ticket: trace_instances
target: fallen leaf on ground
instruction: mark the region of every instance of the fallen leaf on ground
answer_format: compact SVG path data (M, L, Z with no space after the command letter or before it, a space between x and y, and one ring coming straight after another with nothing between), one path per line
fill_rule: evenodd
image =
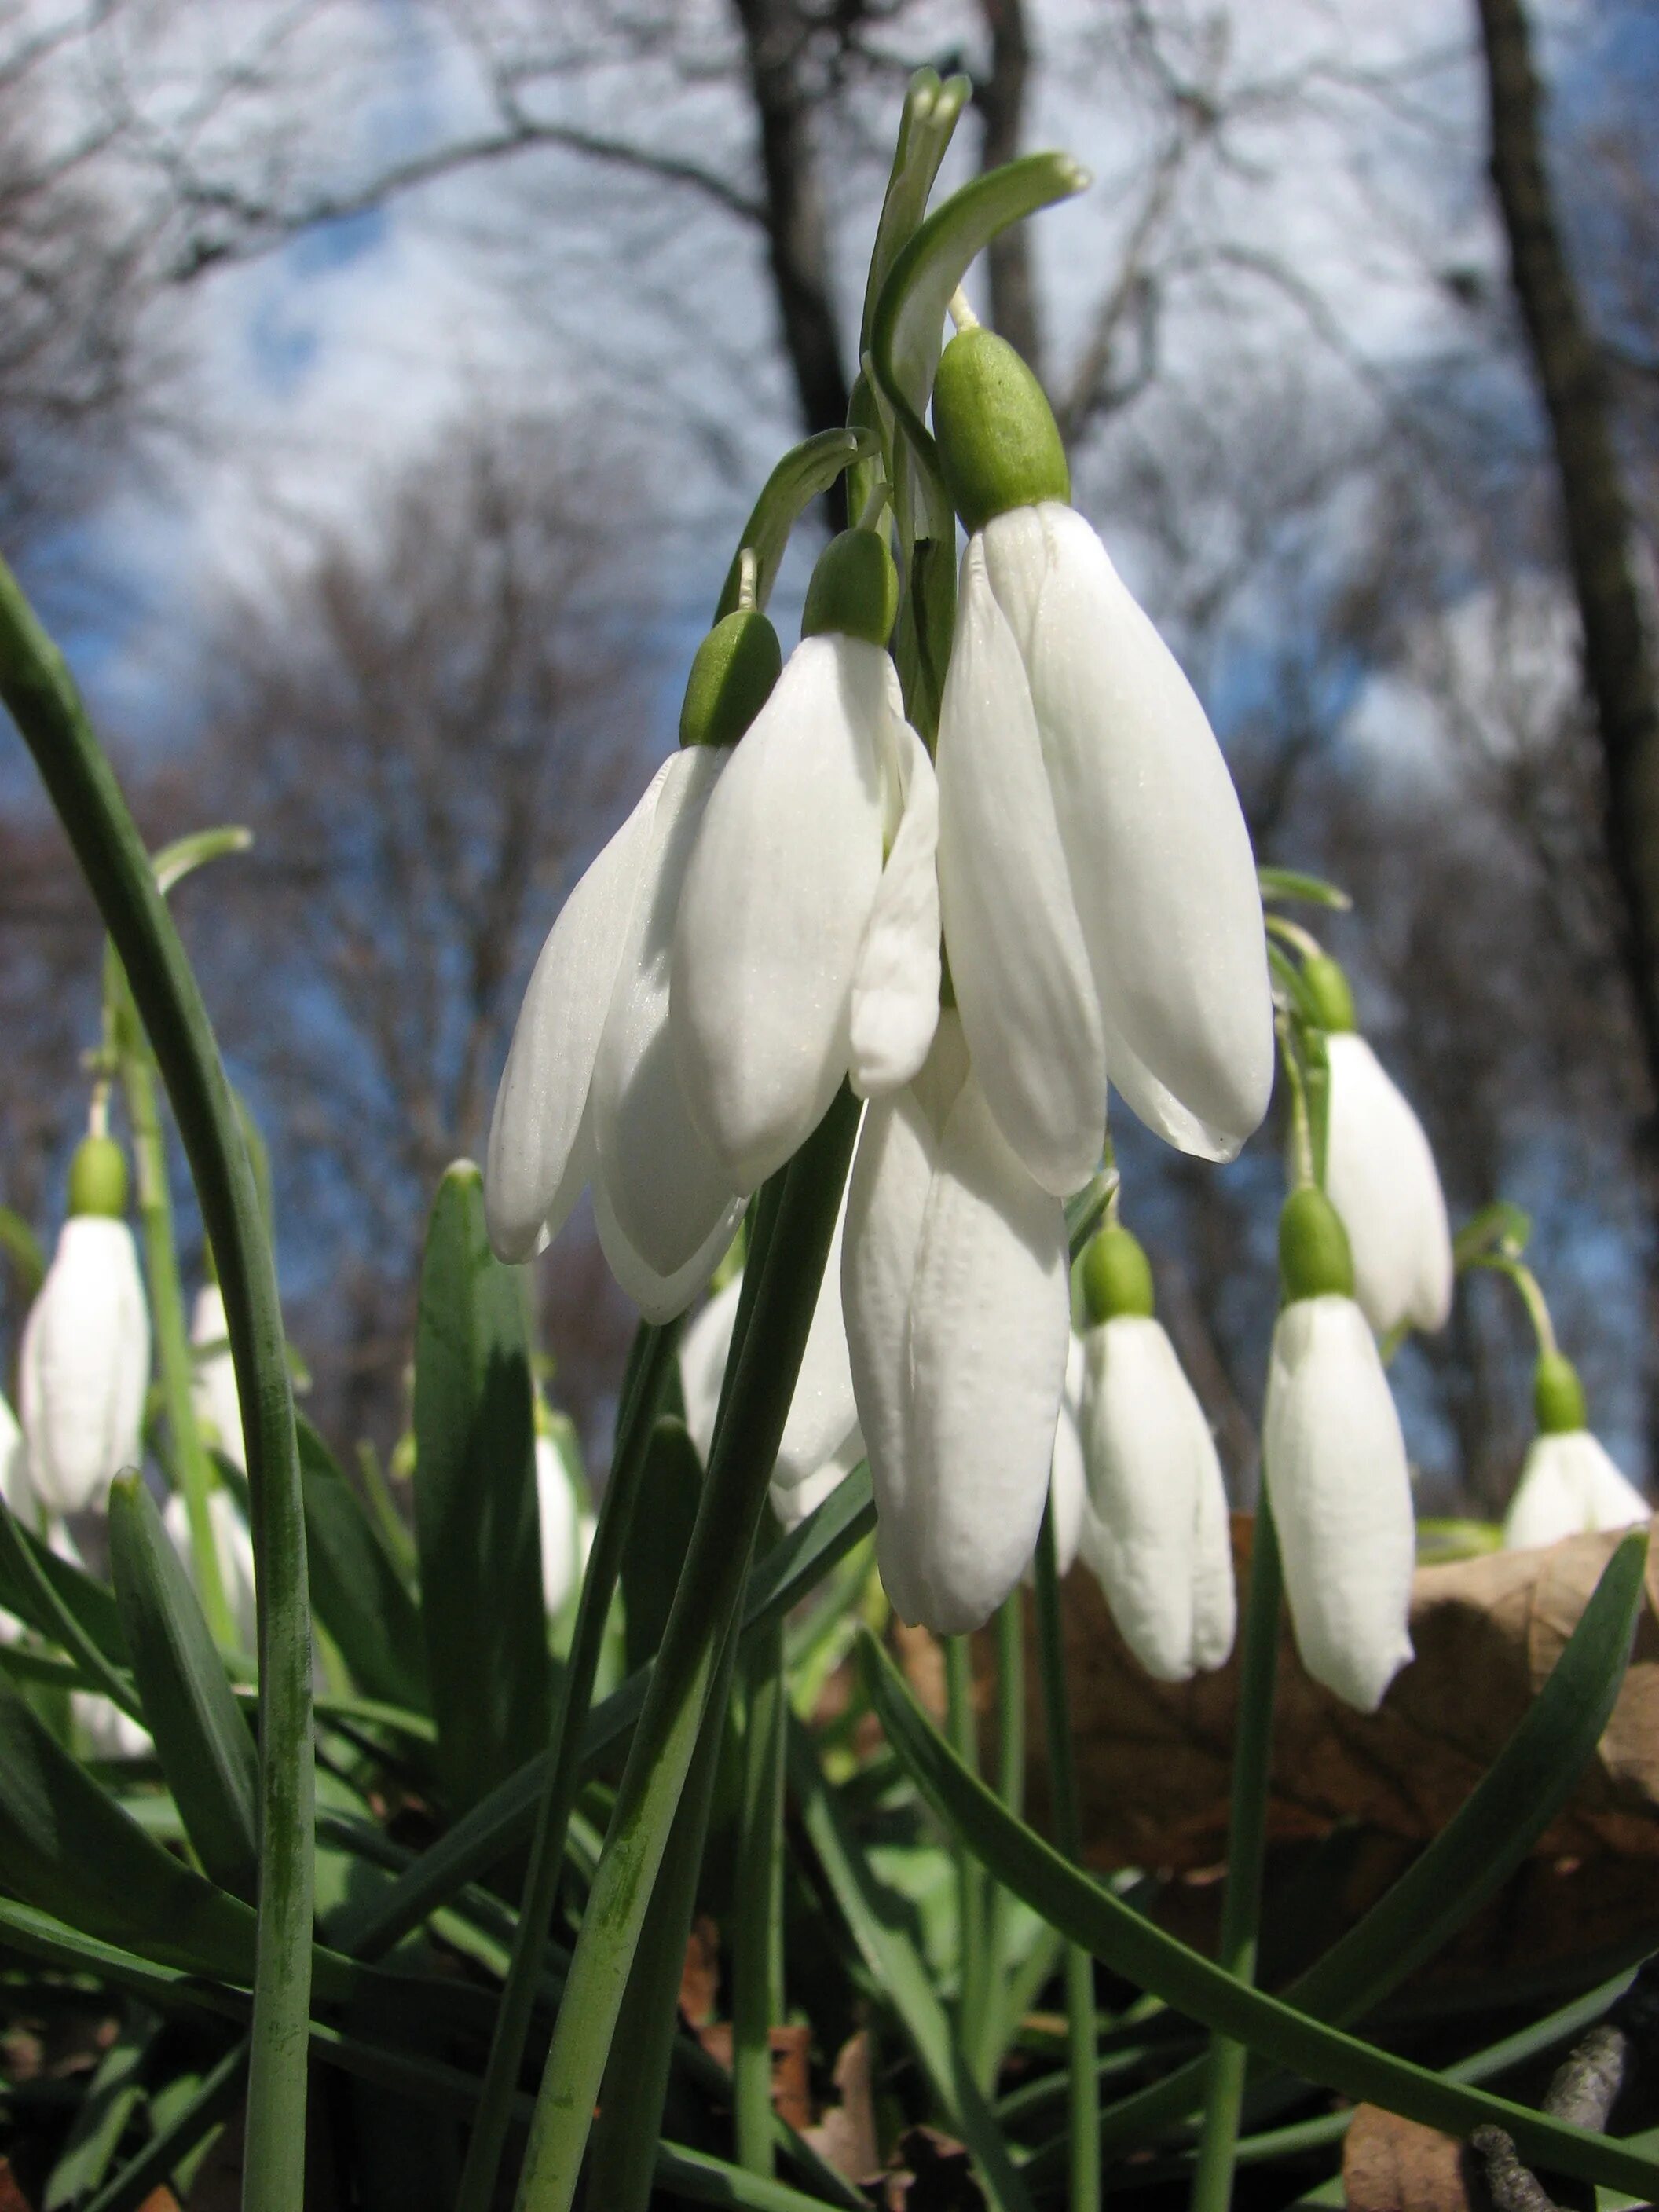
M1371 2106L1358 2106L1345 2138L1342 2168L1345 2202L1349 2212L1471 2212L1472 2199L1466 2176L1464 2148L1457 2139Z

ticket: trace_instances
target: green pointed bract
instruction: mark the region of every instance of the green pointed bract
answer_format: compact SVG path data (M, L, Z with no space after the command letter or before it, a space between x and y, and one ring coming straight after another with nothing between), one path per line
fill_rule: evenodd
M119 1218L125 1212L128 1197L128 1171L125 1156L118 1141L106 1135L89 1135L78 1145L71 1160L69 1176L69 1212L73 1216L102 1216Z
M738 610L721 619L702 641L693 660L681 713L678 739L682 747L696 744L730 745L741 737L765 704L781 670L782 655L776 631L768 617L754 608Z
M975 532L1000 514L1048 500L1070 501L1069 469L1057 426L1040 383L1012 346L988 329L974 327L957 333L943 352L933 395L933 427L947 488L967 530Z
M1089 1322L1093 1327L1121 1316L1152 1317L1155 1309L1152 1275L1145 1249L1133 1233L1118 1224L1102 1228L1085 1248L1081 1264L1081 1286Z
M899 587L897 572L884 538L874 529L850 528L834 538L816 564L807 592L801 622L802 637L836 633L859 638L882 647L887 644L898 613Z
M1534 1395L1537 1426L1540 1435L1565 1434L1585 1430L1588 1425L1587 1407L1582 1383L1574 1364L1559 1352L1540 1354L1534 1371Z
M1287 1304L1328 1295L1352 1297L1354 1291L1353 1267L1347 1233L1334 1206L1322 1191L1310 1184L1291 1193L1281 1212L1279 1231L1279 1268Z
M1358 1027L1353 1000L1345 971L1338 962L1325 954L1313 954L1304 963L1301 976L1320 1026L1328 1034L1352 1032Z

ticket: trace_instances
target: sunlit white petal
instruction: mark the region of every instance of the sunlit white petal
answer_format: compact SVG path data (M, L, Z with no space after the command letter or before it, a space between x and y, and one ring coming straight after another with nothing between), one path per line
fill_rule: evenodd
M592 1154L586 1109L596 1056L651 840L652 825L672 762L665 763L628 818L584 874L555 922L532 970L495 1100L484 1176L485 1212L492 1247L503 1261L526 1261L562 1226L590 1176Z
M580 1577L578 1496L559 1441L550 1435L538 1434L535 1441L535 1461L544 1605L550 1613L558 1612L574 1590Z
M235 1501L222 1486L212 1488L207 1500L209 1522L214 1540L222 1583L241 1651L252 1653L257 1650L257 1610L253 1552L250 1530ZM182 1562L193 1575L193 1552L186 1500L181 1492L171 1492L162 1508L163 1526Z
M1273 1334L1262 1431L1263 1467L1282 1550L1286 1594L1300 1656L1308 1672L1346 1702L1364 1711L1376 1709L1396 1671L1413 1656L1407 1622L1415 1542L1409 1472L1397 1413L1370 1327L1357 1303L1329 1295L1294 1301L1281 1312Z
M1103 1144L1107 1063L1097 993L1075 905L1026 674L1013 633L988 584L982 540L975 537L964 555L955 639L942 704L938 757L939 896L952 982L975 1071L1002 1131L1030 1172L1048 1192L1062 1196L1079 1188L1093 1170Z
M773 1511L786 1534L798 1526L836 1490L852 1470L866 1455L860 1432L855 1427L839 1450L818 1469L798 1483L784 1486L775 1480L769 1493Z
M1504 1522L1504 1544L1510 1549L1540 1548L1587 1531L1613 1529L1646 1522L1651 1510L1646 1499L1620 1472L1597 1438L1585 1430L1538 1435L1528 1449L1519 1484Z
M730 1244L744 1211L744 1200L732 1197L706 1237L683 1265L667 1273L657 1271L634 1247L615 1217L606 1184L596 1178L592 1194L595 1224L601 1248L617 1285L639 1309L643 1319L659 1324L683 1314L705 1285Z
M39 1510L28 1479L27 1449L21 1427L4 1395L0 1393L0 1501L31 1529L34 1529Z
M102 1502L109 1483L122 1467L136 1465L142 1456L141 1425L149 1366L149 1321L136 1247L125 1222L100 1216L76 1216L64 1224L53 1261L26 1322L20 1358L20 1407L33 1491L48 1512L66 1515Z
M1082 1340L1073 1333L1068 1346L1066 1376L1056 1429L1050 1480L1050 1506L1053 1516L1057 1570L1061 1577L1069 1572L1077 1558L1084 1528L1086 1508L1086 1480L1079 1428L1085 1360Z
M228 1328L222 1291L217 1283L208 1283L198 1291L192 1316L191 1342L194 1347L216 1346L195 1360L191 1378L191 1401L197 1419L216 1445L237 1468L246 1474L246 1451L234 1362L227 1344Z
M937 870L938 794L933 766L921 739L908 724L895 718L894 769L901 810L855 965L851 991L849 1077L855 1094L866 1097L882 1096L910 1080L924 1062L938 1023L940 975L940 912Z
M1351 1031L1327 1038L1330 1082L1326 1189L1347 1229L1354 1266L1356 1296L1375 1330L1384 1334L1405 1321L1424 1330L1441 1328L1449 1314L1453 1285L1453 1256L1445 1201L1431 1148L1416 1113L1380 1064L1366 1039Z

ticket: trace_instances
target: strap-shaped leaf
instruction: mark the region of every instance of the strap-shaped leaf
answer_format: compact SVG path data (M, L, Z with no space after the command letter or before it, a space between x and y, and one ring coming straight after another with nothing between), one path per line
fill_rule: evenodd
M426 1656L420 1614L380 1529L316 1431L301 1418L298 1429L311 1592L317 1617L337 1647L365 1696L410 1711L428 1711Z
M1647 1534L1638 1529L1617 1546L1553 1669L1489 1770L1440 1833L1399 1880L1317 1962L1284 1991L1285 2001L1318 2018L1342 2025L1368 2012L1437 1951L1461 1924L1489 1899L1519 1866L1562 1808L1602 1733L1618 1696L1643 1595ZM1109 2148L1143 2141L1195 2108L1203 2095L1206 2063L1200 2058L1113 2106L1103 2119L1103 2142Z
M255 1895L258 1864L258 1763L254 1742L231 1689L190 1578L139 1474L118 1478L111 1489L109 1524L112 1574L144 1716L187 1835L212 1881L251 1902Z
M940 1817L962 1836L992 1872L1070 1940L1085 1946L1115 1971L1178 2010L1315 2083L1457 2136L1490 2122L1507 2129L1524 2159L1596 2184L1652 2197L1659 2188L1659 2160L1507 2100L1453 2082L1334 2028L1236 1979L1075 1870L1034 1832L1015 1819L962 1763L916 1705L896 1666L866 1631L860 1643L871 1695L890 1744Z
M805 1731L791 1717L787 1751L790 1781L810 1840L843 1919L865 1965L893 2006L951 2127L973 2156L993 2204L1004 2212L1026 2212L1031 2201L936 1991L925 1964L900 1924L893 1905L842 1818Z
M547 1740L550 1686L534 1469L532 1399L522 1300L514 1275L495 1258L487 1241L479 1169L464 1160L444 1175L431 1214L421 1276L414 1382L415 1513L430 1705L437 1727L437 1765L453 1807L464 1811L538 1751Z
M167 2183L213 2127L229 2117L243 2095L249 2055L249 2040L245 2037L238 2040L200 2080L143 2148L83 2209L82 2212L131 2212Z
M125 1669L131 1662L112 1592L77 1565L57 1554L0 1503L24 1557L17 1559L14 1547L0 1537L0 1611L10 1613L55 1644L63 1644L62 1614L66 1612L80 1632L113 1668ZM50 1585L46 1594L39 1589L40 1577Z
M130 2006L76 2106L66 2140L46 2181L42 2212L57 2212L84 2197L101 2182L143 2095L143 2068L162 2024L158 2017L141 2006Z

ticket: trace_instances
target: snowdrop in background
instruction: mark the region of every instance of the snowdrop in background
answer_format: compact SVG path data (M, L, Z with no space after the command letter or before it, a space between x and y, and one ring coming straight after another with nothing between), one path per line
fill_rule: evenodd
M1558 1352L1540 1353L1535 1374L1534 1397L1539 1431L1528 1451L1520 1481L1504 1525L1503 1541L1511 1549L1542 1547L1589 1531L1614 1529L1647 1521L1649 1503L1621 1472L1589 1427L1583 1384L1571 1362Z
M195 1352L191 1381L191 1401L205 1439L216 1446L242 1474L246 1474L246 1449L234 1364L228 1344L228 1329L222 1293L216 1280L210 1280L198 1290L192 1314L191 1340Z

